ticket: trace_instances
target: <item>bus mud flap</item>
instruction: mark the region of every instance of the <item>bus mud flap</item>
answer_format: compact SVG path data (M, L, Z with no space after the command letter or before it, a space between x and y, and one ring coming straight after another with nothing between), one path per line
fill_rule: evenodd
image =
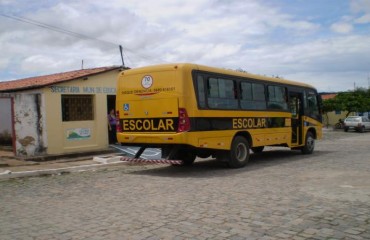
M137 158L125 157L125 156L120 158L120 161L130 162L137 163L154 164L164 164L181 165L182 163L182 161L181 160L177 160L159 159L149 159Z

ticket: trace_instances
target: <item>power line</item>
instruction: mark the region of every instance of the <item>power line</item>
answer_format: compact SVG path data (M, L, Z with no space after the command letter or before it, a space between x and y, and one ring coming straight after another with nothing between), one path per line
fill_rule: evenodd
M1 16L14 20L33 25L44 28L48 30L49 30L72 36L77 38L91 40L96 41L116 47L120 47L120 44L111 42L109 41L103 40L83 34L75 32L59 27L37 21L30 19L22 17L0 13L0 17ZM126 52L130 52L138 56L143 59L147 60L152 59L149 55L143 54L136 51L134 51L124 47L121 48ZM161 61L165 62L167 62L157 56L156 58ZM127 59L128 57L127 53L123 52L124 57L125 55Z
M65 29L51 25L40 22L26 18L22 17L6 15L7 14L0 13L1 16L12 19L18 21L30 24L44 28L50 30L57 32L62 33L75 37L82 39L85 39L97 41L107 44L115 46L117 46L120 44L110 42L108 41L99 39L75 32Z

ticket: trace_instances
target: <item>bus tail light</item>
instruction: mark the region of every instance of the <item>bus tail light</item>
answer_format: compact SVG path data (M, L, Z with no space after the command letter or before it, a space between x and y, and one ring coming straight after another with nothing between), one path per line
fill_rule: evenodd
M117 109L116 114L116 132L122 132L122 130L119 119L119 112Z
M187 113L185 108L179 108L179 113L178 132L185 132L190 130L190 120Z

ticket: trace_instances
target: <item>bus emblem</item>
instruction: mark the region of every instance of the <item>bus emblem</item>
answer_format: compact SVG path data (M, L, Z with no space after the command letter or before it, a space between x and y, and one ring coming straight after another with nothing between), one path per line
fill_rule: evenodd
M153 78L149 75L147 75L143 77L141 83L142 83L142 87L146 89L150 88L151 87L153 83Z

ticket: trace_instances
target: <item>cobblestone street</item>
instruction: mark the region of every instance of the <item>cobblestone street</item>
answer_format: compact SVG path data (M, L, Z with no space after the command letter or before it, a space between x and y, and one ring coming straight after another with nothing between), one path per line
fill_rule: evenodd
M4 180L0 181L0 239L49 239L212 239L370 239L370 132L362 133L335 131L325 131L323 140L316 142L316 151L311 155L303 155L298 151L292 151L287 148L269 148L261 154L252 155L250 163L243 169L228 169L222 163L211 160L198 161L191 167L174 167L166 165L120 165L109 169L63 175Z

